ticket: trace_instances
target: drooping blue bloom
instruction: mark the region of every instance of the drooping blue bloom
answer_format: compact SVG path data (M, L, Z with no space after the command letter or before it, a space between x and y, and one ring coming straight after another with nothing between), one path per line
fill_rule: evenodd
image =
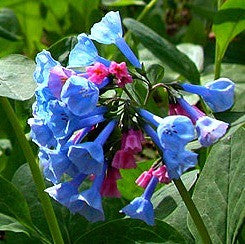
M235 84L230 80L226 78L220 78L220 79L210 82L209 82L203 86L194 85L188 84L183 84L181 85L184 90L188 92L197 94L201 96L211 109L215 112L221 112L231 108L234 102L234 94Z
M49 116L47 119L47 124L48 126L52 131L55 137L61 139L68 138L77 130L87 127L92 126L105 120L104 119L103 113L106 111L105 107L95 107L93 111L83 117L72 114L65 104L57 100L53 100L51 101L50 101L48 106Z
M163 159L166 166L169 177L172 179L174 178L177 179L188 169L195 166L197 162L197 154L192 152L185 149L185 145L182 144L177 147L172 148L167 146L170 149L165 149L162 145L158 136L154 129L149 125L145 124L143 128L147 134L151 137L153 141L159 148L162 151L163 155Z
M120 212L124 213L128 216L134 219L138 219L142 220L148 224L153 226L154 224L154 213L153 206L150 200L156 187L158 183L158 178L154 176L153 176L147 186L142 196L140 197L135 198L131 203L123 208Z
M188 117L180 115L170 116L168 116L163 119L153 114L148 111L143 109L139 109L139 115L140 115L147 121L151 123L157 127L157 131L158 137L160 141L161 146L166 149L178 150L179 148L183 148L187 143L194 139L195 136L194 127L191 121Z
M50 171L49 165L50 165L49 161L49 157L47 151L47 149L40 148L40 150L38 154L40 164L43 171L44 176L47 180L52 182L54 184L58 183L58 182L57 178L56 178L51 170Z
M77 40L78 38L78 42L75 46L71 51L69 55L69 63L68 67L78 67L87 66L91 65L96 62L99 62L103 64L108 67L109 67L110 63L111 62L98 55L98 52L95 46L91 40L89 39L85 33L81 33L83 34L78 35Z
M208 147L216 142L222 137L223 137L226 132L226 131L228 128L229 124L222 121L217 120L209 117L207 116L203 116L196 121L196 128L198 136L198 139L202 146Z
M102 131L99 135L94 142L87 142L75 145L70 146L68 153L68 156L72 163L78 167L79 171L84 173L85 174L94 174L98 175L102 173L102 171L104 163L104 159L103 146L106 141L114 129L114 126L115 128L117 122L113 119Z
M28 120L28 124L30 125L31 129L30 136L35 143L39 146L48 147L48 148L57 146L57 142L54 137L53 133L50 129L44 122L42 119L35 118L31 118L29 119Z
M99 98L99 89L96 87L97 86L88 80L82 77L75 76L71 76L66 82L62 88L61 97L62 102L64 102L72 113L79 116L83 116L93 111L93 110L96 106Z
M43 86L47 86L48 82L49 74L50 69L57 65L60 65L60 63L54 60L49 52L45 50L44 50L36 55L36 69L34 73L34 78L37 83L41 83Z
M160 142L164 149L178 150L179 148L183 147L188 143L194 139L195 137L194 127L191 121L188 117L180 115L177 115L173 116L168 116L164 118L159 126L158 125L157 132L158 136L160 140Z
M71 181L58 184L48 188L44 191L46 192L54 199L63 205L69 208L70 204L70 199L74 196L78 194L78 188L87 176L88 175L80 174L71 180Z
M99 23L94 24L92 28L91 29L91 35L89 35L90 38L97 41L98 42L104 44L115 44L125 56L132 64L133 65L138 68L141 68L141 64L139 62L137 58L132 51L123 38L123 34L121 22L121 19L118 11L116 12L110 11L105 15Z
M178 99L178 101L181 106L189 115L195 123L197 133L199 142L201 143L201 145L206 147L211 145L216 142L225 134L228 127L228 124L222 121L217 120L204 115L200 113L188 103L183 99Z
M56 99L50 91L48 87L46 87L38 86L35 92L36 100L32 107L34 117L36 116L45 121L48 116L48 112L47 108L49 101Z
M94 180L93 184L90 189L84 191L74 196L70 199L69 207L70 211L74 213L78 213L85 217L88 221L92 222L103 221L104 219L104 213L102 205L102 201L100 192L103 181L105 176L106 166L104 163L102 174L96 176Z
M197 163L197 158L198 154L195 153L184 149L182 150L177 151L171 150L163 150L163 156L164 160L167 170L168 174L171 179L178 179L183 173L184 172L190 168L195 167L195 166Z

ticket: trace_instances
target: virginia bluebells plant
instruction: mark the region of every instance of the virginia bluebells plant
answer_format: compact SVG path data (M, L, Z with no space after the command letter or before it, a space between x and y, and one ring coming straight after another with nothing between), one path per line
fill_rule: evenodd
M50 52L44 50L37 55L34 76L37 85L36 94L36 101L33 105L33 118L28 119L31 130L30 136L39 148L39 160L45 178L54 185L45 190L51 197L66 207L73 213L78 213L91 222L103 221L105 219L102 197L122 197L117 185L117 181L122 179L121 170L137 168L137 159L149 140L145 140L144 132L150 137L157 148L160 159L135 179L136 184L144 189L144 193L132 201L120 211L130 217L142 220L149 225L154 225L154 212L151 198L157 185L162 183L167 184L174 179L179 179L184 172L196 166L198 162L198 154L187 149L188 144L197 139L203 147L207 147L217 142L226 132L229 125L225 123L207 115L196 106L191 105L182 97L182 91L198 94L214 112L220 112L231 108L234 100L234 83L225 77L208 83L204 87L190 84L161 84L167 91L169 102L169 116L160 117L145 109L143 105L134 98L127 88L137 79L149 86L149 82L145 70L124 39L121 21L119 13L111 11L104 16L100 22L94 24L89 35L82 33L77 37L77 43L70 53L68 63L64 65L53 59ZM108 60L100 55L93 40L101 44L115 44L127 59L119 62L115 60ZM92 185L89 189L84 189L84 181Z

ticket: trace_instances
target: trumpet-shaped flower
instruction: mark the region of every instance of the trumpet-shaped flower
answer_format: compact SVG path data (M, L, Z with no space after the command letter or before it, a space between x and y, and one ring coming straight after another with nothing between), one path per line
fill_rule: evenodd
M179 151L168 150L164 150L163 152L163 156L164 160L167 170L168 176L169 174L170 179L177 179L188 169L195 166L197 163L197 156L199 156L195 153L184 149Z
M99 23L94 24L92 28L91 29L91 35L89 35L90 38L97 41L98 42L104 44L115 44L125 56L135 67L140 68L141 68L141 65L136 57L123 38L123 34L120 15L119 16L119 12L115 12L111 11L105 15Z
M136 180L135 182L137 185L141 187L146 188L152 177L153 169L154 168L150 168L148 171L144 171Z
M182 148L189 142L195 138L194 126L193 125L190 119L185 116L178 115L165 117L164 119L154 115L147 111L143 109L139 109L139 114L147 121L151 123L157 127L157 132L160 142L161 146L166 149L173 149L171 150Z
M196 128L198 136L198 139L201 144L202 145L206 147L207 147L213 144L219 140L220 138L224 136L229 125L226 123L225 122L214 119L207 116L204 116L202 117L196 121Z
M45 50L44 50L36 55L36 68L34 74L34 78L36 82L43 85L43 86L47 86L48 82L50 69L54 67L55 66L60 65L60 63L54 60L49 52Z
M102 173L102 171L104 163L104 159L103 146L106 141L116 125L116 121L112 119L112 121L108 123L108 124L99 135L94 142L87 142L75 145L70 146L68 153L68 156L72 163L76 165L80 172L82 172L85 174L94 174L98 175Z
M62 183L61 183L48 188L44 191L46 192L54 199L63 205L69 208L71 198L78 194L78 188L87 176L88 175L80 174L68 182Z
M104 214L102 206L101 194L100 193L102 185L105 175L106 166L104 165L102 174L96 176L94 180L93 184L91 188L82 192L81 193L74 196L70 199L69 209L74 213L78 213L85 217L88 221L92 222L103 221L104 219Z
M48 147L48 148L53 147L55 147L57 143L54 137L53 133L50 129L44 122L42 119L35 118L31 118L27 120L31 128L30 136L35 143L39 146Z
M166 165L163 165L161 166L155 170L153 170L152 175L156 176L158 179L160 183L164 183L166 184L170 183L171 179L170 178L167 171Z
M234 94L235 84L230 80L226 78L220 78L220 79L210 82L206 83L205 86L201 86L188 84L183 84L181 85L184 90L188 92L197 94L201 96L211 109L215 112L221 112L231 108L234 102Z
M133 153L138 153L142 151L142 147L141 142L142 139L140 134L136 131L132 129L131 129L125 133L123 133L122 139L122 143L121 148L125 151L131 151Z
M80 67L87 66L91 65L96 62L99 62L103 64L108 67L109 67L110 63L111 62L99 56L96 48L92 41L91 41L85 33L81 33L77 38L78 42L75 46L71 51L69 55L69 67Z
M203 113L193 107L183 99L178 99L179 103L182 107L188 114L193 121L195 121L196 129L198 137L199 142L204 146L209 146L216 142L225 134L228 127L228 124L222 121L217 120L203 115Z
M148 224L149 225L154 225L154 213L153 206L150 200L156 187L158 183L158 178L154 176L153 176L150 181L145 190L142 196L140 197L135 198L131 203L123 208L120 212L124 213L128 216L134 219L138 219L142 220Z
M83 116L93 111L97 104L99 96L99 89L90 81L82 77L72 76L66 81L66 82L62 89L61 95L61 99L67 106L72 113L79 116Z

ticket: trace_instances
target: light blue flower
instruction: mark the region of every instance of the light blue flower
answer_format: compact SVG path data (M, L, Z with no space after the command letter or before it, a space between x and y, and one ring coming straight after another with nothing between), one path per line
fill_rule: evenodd
M202 146L208 147L216 142L222 137L223 137L226 132L228 128L229 124L225 123L225 122L214 119L207 116L203 116L196 121L196 128L198 136L198 139Z
M183 150L176 151L172 150L163 150L163 156L164 160L167 170L168 174L171 179L179 179L180 177L183 173L184 172L190 168L195 167L195 164L196 166L198 160L197 159L198 154L195 153L187 150L186 151L183 147Z
M69 208L70 204L70 199L74 196L78 194L78 188L87 176L88 175L80 174L79 174L69 182L61 183L48 188L44 191L46 192L54 199L63 205Z
M101 194L100 193L102 184L105 176L106 167L104 164L102 174L96 176L94 180L93 184L90 189L84 191L74 196L70 199L69 206L70 211L74 213L78 213L85 217L88 221L93 222L103 221L105 219L102 204Z
M54 60L49 52L45 50L44 50L36 55L36 68L34 74L34 78L37 83L42 83L43 86L47 86L49 77L49 73L50 69L57 65L60 65L60 63Z
M188 92L197 94L201 96L211 109L215 112L221 112L231 108L234 102L234 94L235 84L230 80L226 78L220 78L220 79L210 82L206 83L205 86L201 86L188 84L183 84L181 85L184 90Z
M99 89L93 83L86 79L82 77L75 76L71 76L66 82L62 88L61 97L62 102L64 102L72 113L79 116L83 116L93 111L94 110L97 104L99 97Z
M91 65L96 62L99 62L103 64L108 67L109 67L110 63L111 62L98 55L98 52L95 46L91 40L89 39L85 33L81 33L83 34L78 35L77 40L78 38L78 42L75 46L71 51L69 55L69 67L78 67L87 66Z
M170 178L173 179L173 178L177 179L188 169L195 166L197 162L197 154L192 152L185 149L185 145L181 144L177 147L172 148L167 145L169 149L165 149L162 145L158 136L154 129L150 126L146 124L145 124L143 128L147 134L151 137L153 141L159 148L162 152L163 156L163 160L167 168L167 171Z
M94 142L87 142L71 146L70 147L68 152L68 156L72 163L77 166L79 172L83 172L85 174L94 174L98 175L102 173L102 171L104 163L104 159L103 146L106 141L114 129L117 123L115 120L112 120L102 131L98 136Z
M54 137L53 133L50 129L44 122L42 119L36 118L30 118L29 120L28 118L28 123L30 126L31 127L30 136L35 143L39 146L48 147L48 148L57 146L57 142Z
M178 99L178 101L181 106L188 114L190 118L194 121L195 121L195 125L199 142L201 143L201 145L206 147L211 145L216 142L225 134L228 127L228 124L222 121L217 120L204 115L194 108L187 102L183 99Z
M138 60L123 38L123 34L121 20L118 10L117 12L110 11L105 15L99 23L94 24L92 28L91 29L91 35L89 35L90 38L97 41L98 42L104 44L115 44L125 56L131 63L133 65L138 68L141 68L141 65Z
M154 225L154 213L153 206L150 200L156 187L158 183L158 178L154 176L153 176L147 186L142 196L140 197L135 198L131 203L123 208L120 212L124 213L131 218L143 220L145 222L149 225Z
M195 138L195 134L194 127L191 121L188 117L180 115L168 116L164 118L163 119L153 114L148 111L143 109L139 109L139 115L141 115L144 119L152 124L157 127L157 132L160 143L163 148L167 149L178 150L179 148L183 148L187 143L191 141Z

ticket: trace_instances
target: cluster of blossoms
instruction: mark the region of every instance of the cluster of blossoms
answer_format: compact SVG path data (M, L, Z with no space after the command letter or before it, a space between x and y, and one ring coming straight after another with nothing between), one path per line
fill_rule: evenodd
M135 68L141 69L140 63L123 38L120 16L118 12L109 12L101 21L93 26L90 35L80 34L77 38L77 43L70 53L68 66L64 67L57 61L53 59L48 51L43 51L37 55L36 60L37 65L34 77L38 85L36 92L36 101L33 105L33 118L29 119L32 140L39 146L39 157L45 178L55 185L45 190L53 198L66 207L73 213L79 213L92 222L104 220L104 214L102 204L102 197L120 197L120 193L117 187L117 180L121 178L120 169L129 169L137 167L134 155L141 152L144 141L143 131L150 136L158 148L162 160L155 164L136 179L136 183L145 189L143 195L135 199L120 211L133 218L140 219L150 225L154 225L154 211L150 199L158 183L168 183L173 179L177 179L188 169L195 166L197 162L197 154L186 149L186 145L197 137L202 146L210 146L225 134L228 124L207 116L196 107L189 104L180 96L182 90L200 95L211 109L216 113L230 108L233 104L234 90L233 82L225 78L220 79L202 86L197 86L188 84L168 85L170 99L169 110L169 116L162 118L132 104L130 100L117 96L106 98L102 96L108 90L118 88L120 94L125 85L134 82L125 62L119 63L107 60L100 56L92 40L105 44L115 44ZM82 184L86 179L92 180L92 186L86 190L81 190ZM172 90L179 96L173 95Z

